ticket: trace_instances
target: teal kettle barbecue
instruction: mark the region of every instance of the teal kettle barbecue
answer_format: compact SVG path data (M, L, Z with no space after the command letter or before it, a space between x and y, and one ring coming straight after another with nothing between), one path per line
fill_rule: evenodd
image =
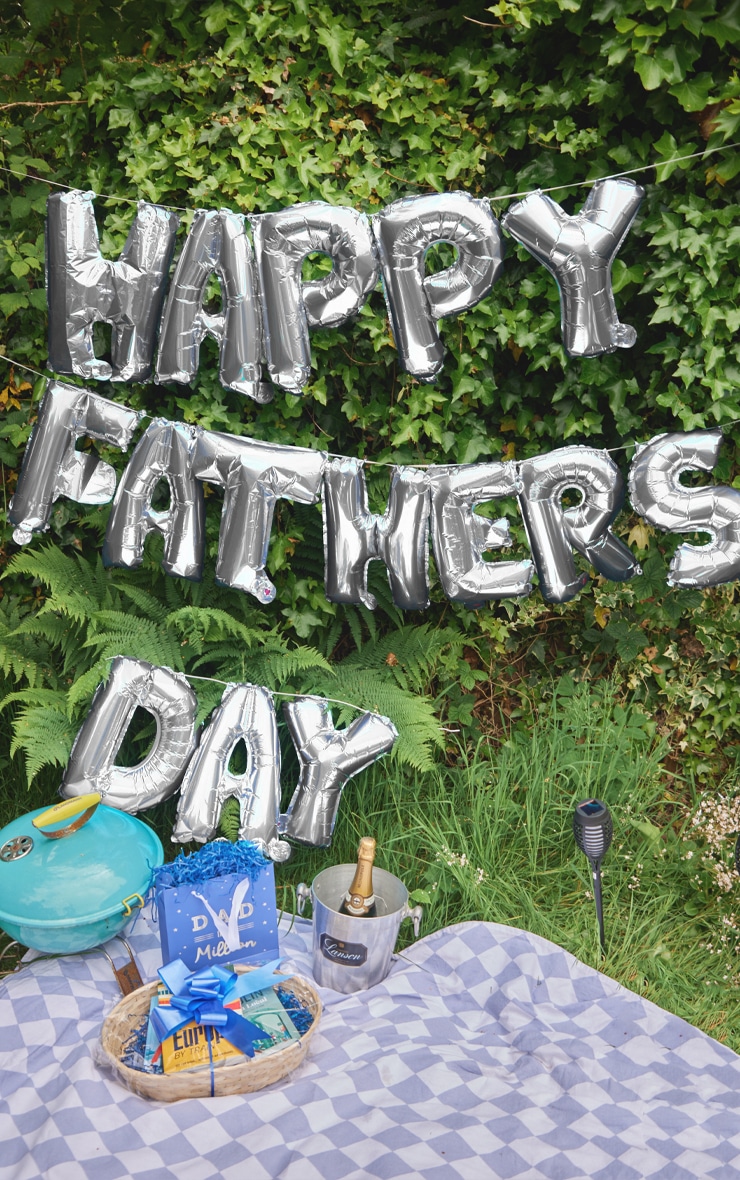
M142 906L151 881L153 868L164 862L163 847L155 832L145 823L119 810L101 804L98 793L91 793L25 814L0 830L0 927L17 943L45 954L66 954L89 950L118 935L136 910Z

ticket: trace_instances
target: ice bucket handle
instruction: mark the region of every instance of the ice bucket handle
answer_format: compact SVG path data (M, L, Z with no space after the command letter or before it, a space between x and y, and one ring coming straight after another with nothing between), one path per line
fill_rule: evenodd
M421 922L423 914L423 907L419 905L410 908L405 904L401 920L408 918L413 920L414 935L415 939L419 937Z
M299 916L302 916L305 907L305 903L311 898L311 890L305 883L301 882L296 887L296 895L297 911Z

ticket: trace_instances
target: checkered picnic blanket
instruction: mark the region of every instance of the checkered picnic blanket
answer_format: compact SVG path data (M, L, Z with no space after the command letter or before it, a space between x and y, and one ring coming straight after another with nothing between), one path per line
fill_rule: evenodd
M96 1064L93 1050L104 1016L120 997L109 966L100 953L32 962L0 986L0 1177L4 1180L166 1180L267 1180L345 1180L363 1177L454 1180L595 1178L599 1180L740 1180L740 1058L717 1042L582 964L554 944L517 929L486 923L464 923L427 936L396 960L388 979L369 991L346 996L323 989L324 1014L307 1058L292 1076L256 1094L158 1104L132 1094ZM280 932L286 968L311 978L310 924L301 920ZM145 917L138 920L130 938L144 979L154 978L160 962L157 930Z

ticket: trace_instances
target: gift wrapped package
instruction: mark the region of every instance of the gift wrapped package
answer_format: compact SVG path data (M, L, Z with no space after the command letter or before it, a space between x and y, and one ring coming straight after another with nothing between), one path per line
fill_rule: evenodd
M234 963L255 963L276 958L279 952L277 927L278 923L273 865L252 842L215 841L188 855L181 853L174 861L155 870L155 901L160 928L163 963L180 958L191 970Z

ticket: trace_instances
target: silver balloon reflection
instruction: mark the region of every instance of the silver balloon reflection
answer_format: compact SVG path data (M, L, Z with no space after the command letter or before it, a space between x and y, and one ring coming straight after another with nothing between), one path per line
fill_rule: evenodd
M368 562L376 558L385 562L394 604L402 609L426 609L429 605L428 558L429 482L423 470L404 467L393 468L387 510L382 516L371 513L368 508L367 490L361 460L336 456L328 461L323 476L323 518L325 561L325 589L328 600L340 603L361 603L372 610L377 602L367 589Z
M642 571L628 547L609 530L624 501L624 481L620 471L607 452L580 446L571 446L526 460L519 464L520 506L539 577L541 593L547 601L564 602L573 598L589 580L588 574L577 572L572 551L577 550L604 576L614 581L628 580ZM577 491L581 497L579 505L565 508L561 500L567 490Z
M150 376L154 346L178 224L177 214L161 207L139 201L136 217L118 262L104 259L101 253L93 206L94 192L72 191L50 195L47 204L46 247L46 276L49 317L48 328L49 366L57 372L101 380L144 381ZM100 321L111 324L111 365L94 357L93 324Z
M112 662L108 680L97 689L89 711L76 737L60 790L63 797L68 798L94 791L100 792L103 804L131 813L150 808L176 792L195 745L196 696L183 676L167 668L154 666L144 661L118 656ZM114 761L138 706L153 714L157 724L154 744L142 762L132 767L117 766Z
M486 562L483 557L484 552L511 546L509 525L505 517L491 521L474 512L475 506L486 501L517 495L517 468L514 462L429 467L428 472L432 501L431 527L435 560L443 590L447 597L472 609L478 609L490 600L529 595L534 568L530 561Z
M220 345L220 382L223 387L240 393L262 404L273 400L272 387L261 379L261 315L252 248L246 233L244 216L222 209L218 211L197 210L175 270L162 321L157 366L157 382L191 382L198 369L201 341L208 334ZM204 308L206 284L213 273L221 283L223 311L210 315Z
M246 591L263 603L271 602L275 596L275 588L265 572L270 534L276 500L283 498L303 504L314 504L320 496L322 472L327 459L326 453L303 448L270 444L209 431L198 431L192 472L198 479L213 482L224 487L225 491L220 531L216 577L222 584Z
M372 713L364 713L341 732L334 729L331 712L326 700L306 696L284 704L284 714L301 763L300 777L289 806L283 832L296 842L321 847L329 847L343 788L348 780L391 750L398 735L396 728L388 718Z
M145 539L150 532L159 532L164 538L163 568L167 574L200 581L202 574L205 539L205 508L202 484L192 476L192 459L198 428L159 419L152 422L138 443L120 481L108 523L102 554L105 565L136 568L142 564ZM165 510L152 509L153 495L162 480L169 488L170 505Z
M405 198L391 204L373 218L372 226L381 259L385 295L392 329L402 368L425 382L433 380L442 368L445 352L436 323L440 318L458 314L472 307L488 295L502 268L503 260L500 227L487 202L458 192ZM425 275L425 254L431 245L448 242L457 249L457 258L452 266L433 274Z
M503 228L530 251L554 276L560 289L562 338L565 351L572 356L594 356L633 346L637 337L634 328L619 321L613 296L611 270L614 259L636 215L645 190L632 180L610 178L596 182L580 212L570 217L548 196L541 192L532 193L509 208L502 219Z
M205 842L215 834L224 801L232 795L240 801L239 839L257 842L273 860L284 861L291 854L289 845L278 838L280 802L280 749L275 712L271 695L267 689L247 684L232 684L225 689L221 701L201 735L200 741L183 781L172 839L177 842ZM244 741L247 752L247 768L243 774L234 774L228 769L231 757L239 741Z
M269 373L273 383L298 396L310 379L311 365L309 327L333 327L357 314L377 282L378 267L368 221L365 215L347 207L329 205L323 202L306 202L278 212L256 215L252 219L254 241L263 306L266 351ZM305 258L316 252L327 255L333 262L332 271L324 279L302 282L302 268Z
M75 449L76 439L85 436L96 439L123 450L127 448L142 415L84 389L51 380L46 386L36 422L25 451L15 492L8 508L8 520L15 526L13 538L21 546L31 541L33 533L47 530L53 504L62 495L84 504L104 504L112 499L116 486L116 470L91 452L80 452Z
M634 509L655 527L672 532L704 532L710 534L711 542L703 545L680 544L671 561L667 584L679 587L703 587L719 585L740 578L740 490L724 486L687 487L680 482L681 473L689 471L712 471L716 465L723 437L722 430L679 432L657 436L636 449L629 476L629 494Z

